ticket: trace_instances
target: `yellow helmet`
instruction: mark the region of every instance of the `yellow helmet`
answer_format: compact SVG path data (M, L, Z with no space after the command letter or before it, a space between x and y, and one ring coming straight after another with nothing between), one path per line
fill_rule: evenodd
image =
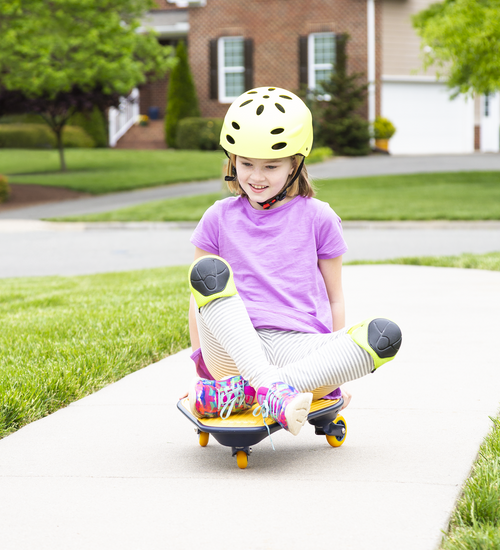
M313 139L312 116L310 111L303 101L296 95L284 89L273 87L259 87L246 92L236 99L229 108L225 117L220 138L220 144L229 153L250 158L270 159L287 157L297 154L307 157L311 150Z

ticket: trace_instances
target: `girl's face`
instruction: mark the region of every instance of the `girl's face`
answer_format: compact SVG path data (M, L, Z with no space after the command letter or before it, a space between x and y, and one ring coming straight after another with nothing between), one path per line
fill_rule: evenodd
M236 158L236 169L239 183L246 194L253 208L263 209L258 203L269 200L281 191L287 182L288 178L293 172L294 168L291 157L276 159L257 159L238 156ZM292 197L285 197L285 199L279 203L275 203L272 208L289 201Z

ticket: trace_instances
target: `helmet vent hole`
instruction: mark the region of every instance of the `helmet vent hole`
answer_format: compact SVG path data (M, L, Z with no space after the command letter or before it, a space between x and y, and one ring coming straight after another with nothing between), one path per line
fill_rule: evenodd
M262 114L263 110L264 112L264 107L265 106L261 105L257 108L256 113L258 115Z
M289 96L285 95L280 95L279 97L289 100L291 100L293 99Z
M229 143L234 145L235 143L235 141L233 137L229 135L226 135L226 138Z
M277 128L273 130L270 133L274 135L276 135L280 134L284 132L284 128Z
M249 91L248 94L256 94L259 92L255 91Z
M240 128L239 124L233 121L232 123L232 127L237 130L241 129Z
M283 113L285 113L285 109L284 108L281 104L277 103L275 103L276 108Z
M268 91L273 91L276 89L274 88L268 88Z
M288 144L284 142L280 142L272 146L272 149L275 150L280 150L286 147L287 145Z
M251 100L248 100L244 102L239 106L242 107L254 101L252 100L254 99L249 99Z
M264 95L263 98L267 98L266 99L270 97L269 95Z

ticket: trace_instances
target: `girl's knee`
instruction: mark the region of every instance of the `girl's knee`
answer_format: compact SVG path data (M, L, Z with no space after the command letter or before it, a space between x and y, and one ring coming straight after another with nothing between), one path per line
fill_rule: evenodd
M199 308L218 298L232 296L237 294L232 271L228 262L218 256L203 256L195 261L191 266L189 272L189 279L190 287L198 307Z

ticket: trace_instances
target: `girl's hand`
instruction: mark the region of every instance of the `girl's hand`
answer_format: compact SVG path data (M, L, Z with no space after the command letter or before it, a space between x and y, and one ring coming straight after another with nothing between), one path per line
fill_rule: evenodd
M351 400L352 396L347 390L343 389L341 390L342 394L342 397L344 401L344 403L341 409L339 410L342 410L346 408L349 404Z

